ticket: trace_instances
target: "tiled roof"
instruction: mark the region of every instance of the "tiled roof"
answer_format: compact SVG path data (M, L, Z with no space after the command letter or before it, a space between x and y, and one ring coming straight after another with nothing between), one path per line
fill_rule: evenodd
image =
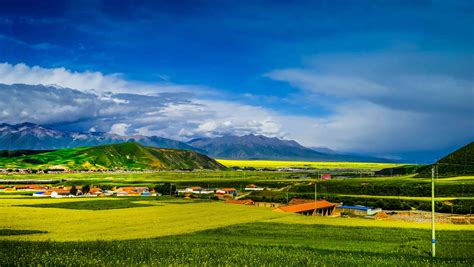
M278 208L279 209L286 212L300 212L309 211L317 209L328 208L334 207L337 205L324 200L319 201L301 204L286 206Z

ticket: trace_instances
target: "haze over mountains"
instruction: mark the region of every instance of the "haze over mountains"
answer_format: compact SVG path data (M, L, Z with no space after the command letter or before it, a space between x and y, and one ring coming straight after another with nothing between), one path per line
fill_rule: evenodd
M137 135L127 136L98 132L72 132L56 130L32 123L24 123L13 125L2 123L0 127L0 150L49 150L122 143L127 142L137 142L145 146L191 150L209 155L214 158L233 159L258 159L291 160L336 161L360 161L387 162L387 159L357 155L339 154L333 151L328 152L307 148L292 140L284 140L257 135L235 136L228 136L213 138L203 138L191 140L187 143L161 137Z

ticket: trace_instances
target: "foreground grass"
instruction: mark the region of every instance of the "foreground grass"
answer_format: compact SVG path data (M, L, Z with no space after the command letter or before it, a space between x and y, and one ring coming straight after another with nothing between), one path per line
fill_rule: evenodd
M39 230L47 233L9 236L0 236L0 239L41 241L42 240L70 241L105 240L121 240L160 237L188 233L243 223L260 222L275 222L289 224L309 225L313 224L324 225L379 227L394 228L422 228L429 229L430 224L373 220L338 218L308 217L290 213L275 212L268 208L229 204L214 201L172 200L165 198L161 200L137 197L133 198L81 199L51 199L19 197L0 199L0 229L25 230ZM463 230L474 229L474 226L462 225L440 224L438 229L455 230Z
M97 210L120 209L138 207L147 207L153 205L150 203L142 203L135 201L131 201L128 199L124 199L120 200L113 201L107 200L99 200L81 201L67 202L53 203L33 204L17 205L20 207L46 208L59 208L63 209L86 210Z
M94 240L117 240L158 237L192 232L231 225L240 223L253 222L291 215L273 212L271 209L227 204L220 202L172 201L166 198L162 201L137 197L133 199L111 198L102 200L92 199L46 199L24 198L0 198L0 229L39 230L48 233L11 236L0 236L0 239L75 241ZM98 210L98 205L105 205L105 207L114 207L121 206L121 208L105 209ZM74 205L80 206L82 209L70 209ZM123 202L128 200L130 204ZM187 206L182 203L189 203ZM137 207L140 203L142 207Z
M430 230L366 227L353 227L272 223L247 223L180 235L151 239L120 241L57 242L47 241L40 242L20 241L0 241L0 257L4 265L101 265L106 266L155 265L215 265L256 266L295 266L299 265L324 266L472 266L474 262L471 245L474 241L473 232L463 231L438 231L438 254L436 260L430 257Z

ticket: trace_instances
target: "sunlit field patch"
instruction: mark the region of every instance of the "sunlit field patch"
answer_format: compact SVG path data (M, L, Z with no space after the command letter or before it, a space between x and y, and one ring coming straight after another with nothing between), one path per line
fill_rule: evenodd
M233 167L233 166L242 168L246 167L263 168L307 168L330 169L352 169L375 170L379 170L385 168L390 168L400 166L404 164L386 163L375 163L353 162L316 162L294 161L285 161L263 160L234 160L218 159L217 161L224 165L228 167Z
M32 236L0 237L10 239L45 240L71 241L76 240L117 240L155 237L187 233L235 224L259 221L289 215L273 212L271 209L238 205L232 205L219 202L197 202L190 205L184 205L167 201L159 204L154 200L147 201L137 198L138 203L152 206L101 210L82 210L59 208L52 207L48 208L18 206L39 204L46 205L64 205L76 202L85 202L96 203L97 199L42 199L10 198L0 200L0 228L47 231L47 234ZM124 200L116 199L110 199L102 201L120 202ZM81 204L84 208L87 204Z

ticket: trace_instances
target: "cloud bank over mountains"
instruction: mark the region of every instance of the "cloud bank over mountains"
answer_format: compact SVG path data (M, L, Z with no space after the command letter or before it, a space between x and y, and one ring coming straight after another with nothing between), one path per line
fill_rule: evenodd
M71 128L82 131L92 130L124 134L133 134L156 135L182 140L205 136L209 137L230 134L262 134L270 136L281 136L279 124L272 119L272 112L261 107L247 105L236 102L217 100L214 93L203 87L190 85L162 84L145 84L128 81L115 74L107 75L97 72L74 72L61 68L48 69L36 66L30 67L24 64L13 65L4 62L0 67L0 83L7 84L0 86L0 104L3 108L0 114L0 120L8 123L29 122Z
M312 59L302 68L273 70L263 75L268 79L289 84L295 89L289 100L325 108L328 114L306 115L286 113L261 105L248 104L243 101L229 101L217 90L203 86L174 84L170 82L150 83L131 81L119 74L103 74L99 72L76 72L62 68L45 68L20 64L0 63L0 82L7 85L0 85L0 121L9 123L30 122L48 125L67 130L88 131L100 131L122 134L156 135L179 140L227 135L259 134L294 139L308 146L323 146L344 151L354 151L384 155L407 151L441 149L468 141L474 137L474 104L473 80L464 72L448 59L439 59L440 63L445 63L444 68L451 68L452 75L446 76L443 70L410 71L405 69L412 62L421 63L429 58L418 55L407 58L393 56L391 61L378 55L348 55Z

